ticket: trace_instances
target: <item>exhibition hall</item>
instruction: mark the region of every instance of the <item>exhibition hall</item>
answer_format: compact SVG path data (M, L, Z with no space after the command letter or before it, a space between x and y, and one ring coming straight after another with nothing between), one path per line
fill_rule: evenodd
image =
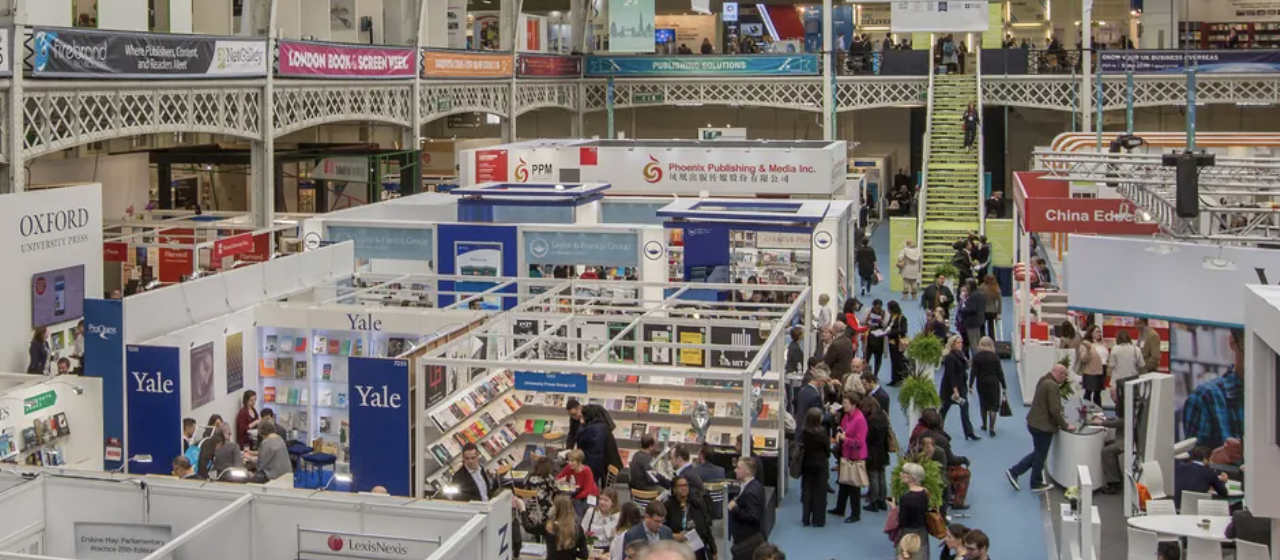
M0 223L12 229L0 246L7 306L0 337L0 560L811 560L1280 560L1280 494L1265 479L1280 468L1280 266L1280 67L1280 2L1269 0L861 0L63 0L0 0Z

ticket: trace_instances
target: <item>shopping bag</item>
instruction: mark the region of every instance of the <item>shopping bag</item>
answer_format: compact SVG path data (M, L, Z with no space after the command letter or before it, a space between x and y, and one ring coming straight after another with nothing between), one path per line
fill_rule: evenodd
M946 521L940 512L936 510L930 510L926 516L926 527L929 534L935 538L940 539L944 539L947 535L948 531Z
M874 284L878 284L883 282L883 277L881 273L877 270L874 275Z
M1000 406L999 415L1001 417L1012 417L1013 415L1011 408L1008 402L1007 398L1003 398Z
M891 428L889 428L888 433L888 443L887 447L889 452L895 454L900 452L899 442L895 431Z
M859 487L865 487L869 486L869 478L864 461L856 461L845 459L841 459L839 469L838 482L843 485Z

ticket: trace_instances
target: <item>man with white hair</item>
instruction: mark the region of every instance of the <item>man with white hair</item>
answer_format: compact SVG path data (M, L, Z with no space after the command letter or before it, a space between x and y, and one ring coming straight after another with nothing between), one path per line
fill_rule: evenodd
M830 377L830 371L825 364L819 364L813 368L810 381L800 389L797 399L796 418L804 418L811 408L823 409L824 399L824 388Z
M1028 428L1033 440L1033 451L1006 472L1007 480L1015 490L1021 490L1017 480L1024 472L1031 471L1031 486L1034 492L1044 492L1052 487L1043 480L1044 466L1054 437L1059 430L1074 431L1076 427L1065 419L1062 401L1059 394L1059 386L1067 378L1068 372L1066 366L1055 364L1050 372L1041 377L1036 386L1032 404L1026 418Z

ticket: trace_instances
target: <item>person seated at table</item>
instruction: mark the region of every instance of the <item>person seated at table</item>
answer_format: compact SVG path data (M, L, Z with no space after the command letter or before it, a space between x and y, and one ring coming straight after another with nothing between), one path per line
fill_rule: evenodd
M711 462L711 458L715 456L715 452L708 443L703 443L702 447L698 448L698 463L693 468L693 470L703 482L719 482L724 479L724 468L716 464Z
M1113 418L1096 418L1088 421L1092 425L1114 430L1115 437L1109 438L1101 451L1104 480L1104 485L1099 491L1105 494L1117 494L1122 490L1123 478L1122 459L1124 452L1124 422L1123 417L1118 416Z
M670 480L658 472L652 465L656 454L656 438L651 434L646 433L640 439L640 450L633 454L630 463L630 477L629 484L632 489L651 491L670 487Z
M1206 493L1211 489L1220 497L1227 497L1228 491L1226 484L1227 478L1226 474L1217 472L1205 463L1211 451L1205 446L1196 446L1190 452L1190 460L1174 465L1175 493L1173 497L1176 506L1181 510L1181 498L1184 492Z
M1177 542L1160 542L1157 549L1157 560L1181 560L1182 558L1181 551Z
M573 497L576 502L582 502L590 496L599 496L600 492L596 484L591 468L585 465L585 454L579 449L573 449L567 455L568 463L556 477L557 481L566 480L570 481L576 486L577 490Z

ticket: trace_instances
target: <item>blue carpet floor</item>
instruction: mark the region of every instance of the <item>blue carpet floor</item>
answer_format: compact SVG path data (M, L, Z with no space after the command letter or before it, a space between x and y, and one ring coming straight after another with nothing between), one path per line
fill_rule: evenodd
M1004 471L1031 450L1031 440L1024 421L1026 411L1020 399L1010 399L1014 417L1001 419L997 424L997 437L973 441L964 441L957 408L948 417L947 432L953 436L953 451L971 459L972 479L968 496L969 510L953 511L953 521L984 530L992 540L991 557L1005 559L1045 558L1046 548L1041 498L1027 490L1029 483L1026 476L1022 477L1023 492L1015 492L1006 481ZM800 524L801 512L798 480L789 480L788 493L778 513L776 524L770 539L792 558L804 560L884 560L893 557L892 545L882 531L887 513L863 513L861 523L845 524L841 518L828 516L827 525L821 528L805 527ZM872 243L877 253L880 269L887 274L897 255L888 255L888 227L877 227L872 236ZM910 430L904 414L897 406L896 389L888 388L895 404L889 416L904 446ZM923 327L923 313L916 301L902 305L914 332ZM902 294L890 292L886 281L873 289L871 295L860 299L868 304L878 297L886 302L899 299ZM1011 360L1004 363L1009 395L1020 395L1015 366ZM1006 334L1013 328L1013 299L1004 298L1003 323ZM887 357L879 372L882 380L889 379ZM929 558L936 558L939 543L935 540ZM980 423L976 410L970 410L976 428ZM835 495L829 494L828 507L834 507ZM834 472L830 483L835 484Z

